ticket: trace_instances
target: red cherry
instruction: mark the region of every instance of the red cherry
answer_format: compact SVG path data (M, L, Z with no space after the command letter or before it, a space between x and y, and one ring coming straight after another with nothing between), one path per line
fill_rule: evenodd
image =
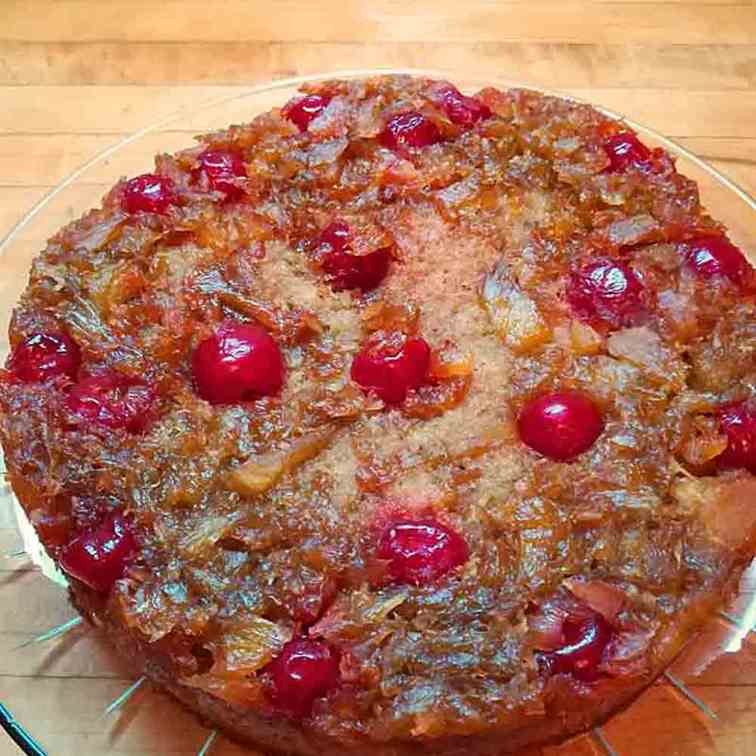
M340 653L323 641L304 638L289 641L283 648L281 654L272 661L268 667L271 677L273 703L296 717L306 717L311 712L314 701L324 696L338 685L340 678L339 669Z
M331 101L332 97L316 94L312 94L290 101L282 110L283 116L293 122L299 129L301 133L308 129L310 123L322 113Z
M471 129L477 122L491 117L492 113L487 106L475 98L463 95L452 84L440 86L435 92L443 109L452 123Z
M436 143L441 140L441 134L435 123L421 113L411 111L398 114L392 117L387 123L379 138L384 146L394 150L401 151L407 148L422 148Z
M284 382L284 365L281 353L275 340L262 328L238 322L228 321L220 326L214 335L201 342L193 354L192 366L195 385L200 396L213 404L227 404L241 402L278 393Z
M195 172L195 179L202 173L206 175L210 188L216 191L224 193L229 200L240 198L244 193L243 189L234 182L234 178L246 177L246 168L243 160L238 153L225 150L206 150L197 157L199 167Z
M596 680L600 675L598 668L606 648L612 636L612 628L602 615L595 613L580 620L567 619L561 628L566 645L551 652L539 654L539 661L542 668L549 674L571 674L578 679L588 682Z
M537 452L555 461L569 461L590 448L603 431L603 420L600 413L592 401L585 395L576 391L567 390L545 394L529 402L521 411L517 421L520 438L525 444Z
M360 256L347 253L334 253L324 258L322 266L331 279L332 288L336 291L358 289L365 291L369 291L377 287L385 277L388 271L391 257L389 249L380 249L368 254Z
M340 222L333 222L321 234L316 245L321 255L321 266L328 276L332 287L336 291L359 289L367 291L376 288L387 274L390 262L390 253L388 249L380 249L366 255L354 255L349 252L351 232L347 224Z
M162 214L176 201L174 183L169 177L152 174L144 174L128 180L123 190L122 201L124 209L129 213L146 212Z
M67 573L85 584L94 590L105 593L110 590L114 582L122 577L128 561L137 549L137 544L130 522L118 512L109 516L95 529L76 538L65 547L60 558L60 566Z
M404 401L408 392L422 385L427 378L430 362L430 348L426 341L417 337L406 339L402 333L372 338L354 358L351 369L351 378L366 392L372 391L388 404L395 404Z
M753 273L753 268L740 250L724 237L710 236L696 239L683 245L683 253L687 264L701 277L708 278L719 276L725 277L738 285L743 285Z
M129 377L113 371L86 377L73 387L66 400L66 404L71 413L85 423L91 423L113 429L123 429L131 433L139 433L145 429L157 397L155 390L141 379Z
M327 253L329 251L341 252L348 248L350 244L352 236L351 230L347 223L339 221L334 221L323 230L318 238L317 245L319 248L324 246L328 248L324 250Z
M719 408L718 415L721 432L727 437L728 446L717 458L719 466L723 468L743 468L756 475L756 400L729 403Z
M602 320L615 327L630 325L643 308L641 297L644 288L631 268L625 262L608 258L603 258L588 264L571 274L567 287L567 299L576 315L585 320Z
M623 132L610 137L603 145L610 162L607 172L621 172L632 166L644 170L649 170L651 166L651 151L631 132Z
M64 375L74 379L81 363L81 357L78 345L65 333L56 332L54 333L34 333L27 337L14 349L7 362L7 368L21 381L31 383L44 382L55 377Z
M379 540L377 554L379 558L387 560L389 573L394 582L422 585L436 580L454 568L466 562L469 555L467 544L459 534L432 519L402 520L393 523L386 528Z

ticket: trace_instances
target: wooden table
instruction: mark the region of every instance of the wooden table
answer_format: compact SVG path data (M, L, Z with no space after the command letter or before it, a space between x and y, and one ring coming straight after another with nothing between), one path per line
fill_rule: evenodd
M191 104L246 90L251 84L298 75L367 67L423 67L487 78L503 77L572 93L621 112L668 135L706 159L752 194L756 194L756 11L754 1L702 0L606 0L599 2L512 0L369 0L176 1L106 0L0 0L0 239L64 177L126 135ZM57 642L16 649L21 642L72 616L61 591L18 560L0 561L0 696L55 756L93 756L97 754L195 754L207 734L191 717L149 690L139 690L118 716L102 719L102 708L130 683L129 665L115 661L97 635L76 629ZM713 724L667 682L653 686L636 704L603 728L604 734L620 754L753 754L756 750L756 646L749 640L739 655L724 654L699 677L694 674L704 648L725 644L731 628L723 620L675 666L673 673L721 717ZM14 550L18 543L7 504L0 504L0 554ZM583 738L562 749L543 749L546 754L603 753L593 738ZM95 177L105 185L118 178L120 162L116 159L99 164ZM219 739L213 752L221 756L238 756L243 751ZM0 739L0 754L16 753L9 741Z

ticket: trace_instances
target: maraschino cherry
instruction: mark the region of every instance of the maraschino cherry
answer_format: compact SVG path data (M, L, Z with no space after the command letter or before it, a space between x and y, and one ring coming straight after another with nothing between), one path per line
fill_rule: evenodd
M426 116L418 112L410 111L395 115L388 121L379 138L383 145L393 150L401 152L408 148L423 148L441 141L441 134L436 124Z
M137 549L137 544L130 521L118 512L107 517L93 530L83 534L72 541L64 548L60 558L60 565L65 572L96 591L104 593L109 591L115 581L122 577L129 560Z
M643 309L642 297L643 285L628 264L621 260L609 258L601 258L585 265L572 273L567 284L566 295L574 313L581 319L589 321L600 320L614 327L629 326Z
M623 132L610 137L603 145L611 164L606 170L614 173L626 171L630 167L635 167L647 171L651 166L651 151L631 132Z
M195 385L200 396L213 404L229 404L251 400L278 393L284 382L284 363L278 344L262 327L226 320L213 334L198 345L192 357L192 367Z
M28 383L42 383L59 376L76 377L81 361L79 346L64 332L37 332L26 337L14 348L7 362L7 369L19 380Z
M358 289L364 292L376 288L386 276L389 268L391 256L388 248L379 249L366 255L356 255L351 252L352 232L346 223L338 221L332 223L323 230L316 243L321 266L327 275L333 289L337 291Z
M322 640L299 638L286 643L279 656L270 663L267 668L271 676L273 703L293 716L301 718L309 715L315 700L324 696L339 684L339 664L340 656L337 650Z
M491 117L492 113L488 107L477 99L464 95L451 84L445 84L436 89L435 93L441 106L452 123L471 129L477 122Z
M323 112L330 102L333 97L315 94L311 94L299 98L288 103L282 110L283 116L294 123L301 132L307 131L309 124Z
M576 391L567 390L548 393L531 400L521 411L518 417L517 424L520 437L525 444L537 452L550 459L563 462L570 461L590 448L600 435L604 426L601 414L594 403L585 395Z
M351 378L366 392L372 392L389 405L403 402L409 391L417 388L426 382L430 364L430 347L424 339L417 337L407 338L403 334L375 335L354 358L351 369Z
M569 674L585 682L592 682L600 676L598 668L602 660L603 654L612 636L612 628L602 615L595 613L578 620L568 618L563 624L562 629L565 645L553 651L540 653L538 657L542 667L548 674Z
M81 421L112 429L123 429L131 433L139 433L145 429L150 419L157 395L153 387L141 379L123 375L115 371L107 371L83 379L72 388L66 399L66 404L71 413Z
M421 519L401 519L388 524L378 542L377 557L388 561L388 572L394 582L418 585L422 585L436 580L456 567L466 562L469 555L469 550L463 538L451 529L431 518Z
M162 214L176 201L175 186L173 180L169 177L156 174L143 174L127 181L122 193L122 204L125 211L131 214L142 212Z
M736 285L742 286L753 276L754 270L740 249L731 243L726 237L718 236L707 236L698 238L683 244L683 252L687 265L701 278L723 277L728 279Z
M727 403L719 408L718 415L720 430L727 437L728 446L717 458L718 465L723 468L743 468L756 475L756 400Z
M211 189L225 194L227 200L235 200L243 196L244 191L234 180L246 176L246 169L242 157L236 152L218 149L205 150L197 157L198 167L195 171L195 179L204 174L207 178L208 184Z

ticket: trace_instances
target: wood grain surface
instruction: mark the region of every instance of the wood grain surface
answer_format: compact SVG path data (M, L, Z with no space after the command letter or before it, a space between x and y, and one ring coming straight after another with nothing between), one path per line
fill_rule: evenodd
M664 133L708 161L753 195L756 187L756 3L709 0L608 0L593 2L570 0L270 0L263 2L236 0L0 0L0 243L28 211L69 174L134 131L191 105L246 91L251 85L288 77L357 68L418 67L477 77L525 82L573 94L615 110ZM128 664L115 660L97 634L80 629L53 643L18 649L24 641L73 615L62 592L19 559L4 557L18 547L7 494L0 499L0 697L53 756L165 754L195 755L209 731L153 690L141 689L117 716L102 717L103 707L128 685L133 676ZM756 753L756 638L752 635L738 654L713 654L732 643L732 627L725 619L714 624L674 665L672 673L720 717L715 723L666 680L654 685L635 704L603 727L604 738L623 756L678 754L744 756ZM118 152L94 166L27 239L38 246L40 231L81 210L118 177L134 169L127 155ZM583 737L565 746L540 750L546 756L604 753L595 737ZM219 756L239 756L248 752L219 738L212 751ZM165 148L166 133L149 135L143 144L149 153ZM738 620L756 584L747 584L744 601L731 609ZM2 295L16 283L0 280L0 302L6 310L11 304ZM188 118L181 130L206 128L201 119ZM9 741L0 737L0 755L18 753ZM701 661L718 656L708 667Z

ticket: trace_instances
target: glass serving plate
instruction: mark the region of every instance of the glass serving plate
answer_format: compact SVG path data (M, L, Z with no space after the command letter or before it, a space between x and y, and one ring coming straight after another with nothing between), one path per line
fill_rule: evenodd
M126 661L118 659L98 632L81 624L66 599L65 580L48 562L7 487L0 489L0 583L3 593L3 619L0 625L0 697L0 721L30 753L51 755L148 754L239 756L252 753L209 730L169 698L140 683ZM749 635L756 621L756 562L743 578L739 597L687 646L672 666L632 704L600 728L558 746L535 749L534 754L573 756L602 753L641 756L652 754L716 754L736 756L756 753L756 635ZM56 230L98 203L118 178L151 170L154 154L190 147L196 134L251 120L255 115L286 102L304 82L328 78L354 78L386 73L408 73L452 80L467 94L486 86L535 86L507 81L495 76L460 76L452 72L407 70L366 70L341 72L275 82L188 107L121 140L84 164L33 207L0 243L0 361L8 354L7 327L12 307L25 286L31 262ZM698 181L703 202L712 216L726 224L733 240L756 262L756 202L734 183L682 147L654 131L626 119L648 145L664 147L677 158L678 171ZM0 740L0 754L18 752L10 739Z

